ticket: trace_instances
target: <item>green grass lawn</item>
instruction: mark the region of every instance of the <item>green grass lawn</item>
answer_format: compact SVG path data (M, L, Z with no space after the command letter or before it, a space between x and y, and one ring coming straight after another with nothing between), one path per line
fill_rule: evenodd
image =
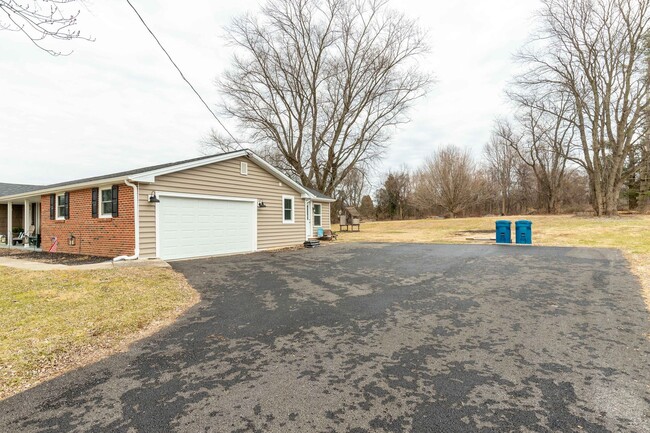
M644 288L644 295L650 307L650 215L636 215L607 218L581 217L569 215L557 216L517 216L449 219L430 219L399 221L365 222L361 226L361 232L340 232L338 240L344 242L411 242L434 243L482 243L466 239L470 237L485 238L494 237L495 220L504 219L513 221L513 233L514 235L514 220L525 219L533 221L533 243L537 245L556 246L604 247L620 249L626 254L634 273L638 275ZM486 231L491 233L479 233L475 231Z
M198 295L186 282L183 277L169 269L151 268L123 268L89 271L25 271L0 267L0 350L0 396L4 397L24 389L73 367L81 365L102 355L119 349L132 340L156 329L174 318L198 300Z

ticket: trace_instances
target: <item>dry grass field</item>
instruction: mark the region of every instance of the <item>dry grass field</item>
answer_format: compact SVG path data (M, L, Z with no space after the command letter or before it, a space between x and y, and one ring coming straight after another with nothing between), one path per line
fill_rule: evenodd
M0 267L0 330L0 398L16 393L61 373L125 348L129 343L153 332L172 320L188 307L198 301L198 293L190 287L182 276L169 269L151 268L122 268L88 271L28 271Z
M568 215L558 216L521 216L445 219L431 219L400 221L367 222L362 224L360 232L340 232L338 240L344 242L406 242L429 243L483 243L482 241L466 240L470 237L477 238L494 238L495 220L506 219L513 221L513 240L514 238L514 220L525 219L533 221L533 241L534 245L551 246L569 246L618 248L624 252L630 263L633 271L640 279L644 288L644 296L650 309L650 215L636 215L607 218L581 217Z

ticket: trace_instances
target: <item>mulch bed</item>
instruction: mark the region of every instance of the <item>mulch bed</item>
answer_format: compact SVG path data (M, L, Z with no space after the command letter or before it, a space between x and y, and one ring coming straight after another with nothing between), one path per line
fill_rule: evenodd
M110 258L93 256L61 253L53 253L33 251L23 251L16 249L0 249L0 257L9 257L17 259L27 260L51 264L74 265L92 264L105 262L110 260Z

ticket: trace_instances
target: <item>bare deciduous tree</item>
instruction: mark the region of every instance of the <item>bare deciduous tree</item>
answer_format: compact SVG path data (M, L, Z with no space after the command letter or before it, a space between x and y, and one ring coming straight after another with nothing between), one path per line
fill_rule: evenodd
M226 98L223 110L237 120L257 145L274 148L281 157L281 168L308 186L329 194L333 193L344 178L355 168L364 169L383 153L386 141L396 126L408 120L406 113L414 101L424 95L431 80L417 65L417 61L427 50L423 34L416 22L395 11L387 9L387 0L271 0L263 7L261 16L246 15L235 20L227 30L228 40L236 50L232 66L218 83Z
M0 0L0 30L6 30L22 32L39 48L54 56L71 54L44 47L43 42L49 39L53 40L92 39L81 35L80 31L75 29L80 11L79 9L73 9L73 5L82 3L82 0Z
M499 123L497 122L495 129L484 149L484 156L487 167L488 176L494 180L498 187L498 193L500 200L500 214L505 215L511 212L511 191L514 185L515 165L517 157L517 153L510 144L513 140L512 137L503 137L500 132Z
M559 198L568 169L568 163L574 153L574 123L570 113L569 102L568 98L560 96L557 101L541 101L523 96L510 94L520 107L517 118L518 132L514 131L512 125L506 120L498 120L494 134L513 149L521 160L532 169L538 184L540 204L547 213L557 213L559 209Z
M357 167L349 172L346 178L342 180L337 191L337 199L341 200L345 205L359 207L361 203L361 200L366 190L366 174Z
M638 148L648 106L648 82L645 71L648 49L646 38L649 28L650 0L542 0L543 6L540 15L543 25L531 45L518 56L529 68L516 80L519 86L543 101L550 95L565 94L570 96L572 120L576 127L581 149L581 157L576 159L588 175L593 196L593 205L597 215L616 215L619 194L627 179L642 167L641 161L626 165L630 155Z
M455 146L451 145L439 149L430 157L426 159L416 174L416 184L414 196L416 205L426 209L440 206L450 214L453 219L464 210L478 201L477 190L477 170L474 162L469 152L462 150Z

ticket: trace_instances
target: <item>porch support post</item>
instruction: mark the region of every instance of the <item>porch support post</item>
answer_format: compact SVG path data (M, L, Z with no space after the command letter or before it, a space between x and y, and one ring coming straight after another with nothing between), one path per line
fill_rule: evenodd
M41 225L41 204L39 201L35 206L35 217L36 219L34 223L36 230L35 236L36 235L40 235L41 233L40 229Z
M8 246L11 247L13 246L12 225L12 213L13 215L12 206L12 202L7 203L7 210L8 214L7 219L7 236Z
M31 225L31 210L30 203L28 200L24 200L24 215L23 219L24 225L23 223L24 227L23 233L24 232L25 239L27 239L29 235L29 229Z

